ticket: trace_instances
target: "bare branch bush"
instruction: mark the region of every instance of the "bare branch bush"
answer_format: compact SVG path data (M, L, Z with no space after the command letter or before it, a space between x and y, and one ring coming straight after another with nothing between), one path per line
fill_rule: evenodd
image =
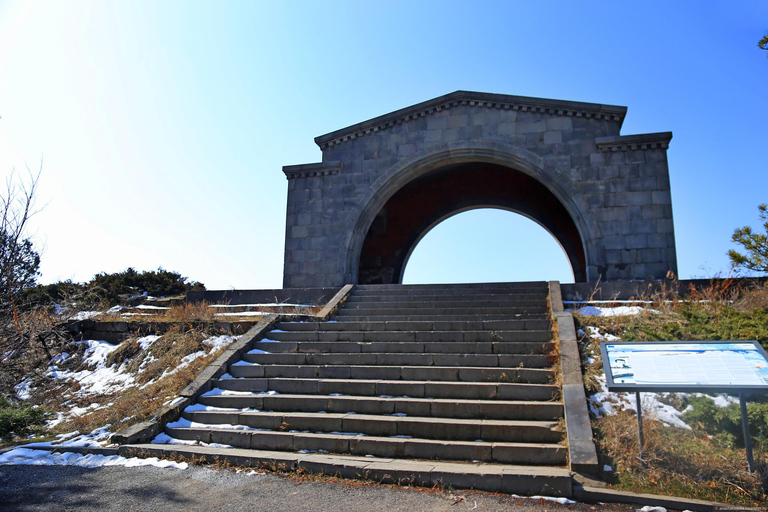
M23 292L35 285L39 272L40 257L28 232L28 221L41 210L36 208L36 195L41 170L34 172L28 168L26 176L20 175L13 171L7 177L4 190L0 194L0 369L0 396L13 397L13 386L25 377L47 367L47 362L58 354L66 340L66 334L46 308L25 303Z

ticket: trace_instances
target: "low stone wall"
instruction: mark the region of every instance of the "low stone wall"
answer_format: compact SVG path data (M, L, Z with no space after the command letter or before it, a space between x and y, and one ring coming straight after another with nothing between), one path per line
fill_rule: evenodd
M322 305L330 301L339 290L339 287L327 287L325 288L296 288L253 290L226 290L192 291L186 293L186 302L191 303L204 301L213 304L219 303L230 304L267 304L282 303L303 304Z
M119 343L132 336L140 336L152 334L162 334L178 323L172 322L137 322L84 320L72 323L68 327L69 332L79 339L90 339L104 341L114 344ZM257 319L252 321L213 321L213 329L227 334L240 335L245 333L259 321ZM204 322L193 322L194 327L197 323L201 327L208 324Z
M764 284L768 278L715 278L711 279L704 279L649 281L644 282L640 281L560 284L564 301L613 300L623 300L649 298L658 293L665 291L674 292L683 297L688 296L692 289L703 289L710 286L733 287L746 287Z

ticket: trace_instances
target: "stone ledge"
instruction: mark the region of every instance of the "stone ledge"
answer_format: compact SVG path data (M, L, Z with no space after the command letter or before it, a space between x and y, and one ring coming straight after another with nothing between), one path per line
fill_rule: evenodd
M324 163L315 163L283 166L283 171L289 181L290 180L300 178L322 176L334 175L339 173L342 167L340 162L328 162Z
M576 500L586 502L621 503L655 507L663 507L668 509L707 512L730 511L734 512L741 511L756 511L760 509L700 500L659 495L641 494L599 487L574 485L573 496Z
M621 136L603 137L595 139L596 144L599 152L637 151L638 150L661 149L668 149L672 136L672 132L661 132L657 133Z
M573 481L569 470L556 467L549 468L495 464L479 464L353 456L240 449L230 449L185 445L138 444L121 446L118 453L126 457L132 456L183 457L212 463L225 461L238 466L275 468L289 471L300 470L352 479L362 478L385 484L396 484L407 483L427 486L442 485L457 488L472 488L485 491L534 495L539 494L570 497L573 493Z
M589 473L597 473L599 469L599 464L588 412L587 399L583 384L583 380L575 328L571 314L564 310L559 282L553 281L549 283L550 289L550 302L552 314L558 326L558 332L560 343L560 362L562 381L563 404L565 415L570 467L574 471Z

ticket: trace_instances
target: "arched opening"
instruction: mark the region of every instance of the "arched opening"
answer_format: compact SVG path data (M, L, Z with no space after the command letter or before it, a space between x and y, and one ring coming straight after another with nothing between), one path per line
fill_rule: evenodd
M538 223L522 215L501 209L481 208L459 213L441 221L423 235L405 262L402 283L408 284L533 281L556 280L564 283L573 282L573 271L566 254L556 239Z
M416 245L427 232L441 221L459 212L482 207L493 207L512 211L533 219L555 237L566 254L573 270L575 282L586 282L586 258L579 230L564 206L547 187L530 175L502 165L484 162L469 162L444 166L420 176L404 185L391 196L373 219L362 245L358 269L358 284L401 283L407 260Z

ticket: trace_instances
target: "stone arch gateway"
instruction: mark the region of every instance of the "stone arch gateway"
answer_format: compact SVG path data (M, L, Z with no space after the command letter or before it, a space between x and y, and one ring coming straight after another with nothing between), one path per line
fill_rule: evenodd
M619 134L626 107L459 91L315 138L323 153L322 163L283 167L289 182L287 208L284 287L319 287L358 283L399 283L410 252L426 232L438 222L461 211L481 207L495 207L517 212L538 222L556 238L568 256L577 282L664 278L668 271L677 272L667 153L671 132L624 136Z

